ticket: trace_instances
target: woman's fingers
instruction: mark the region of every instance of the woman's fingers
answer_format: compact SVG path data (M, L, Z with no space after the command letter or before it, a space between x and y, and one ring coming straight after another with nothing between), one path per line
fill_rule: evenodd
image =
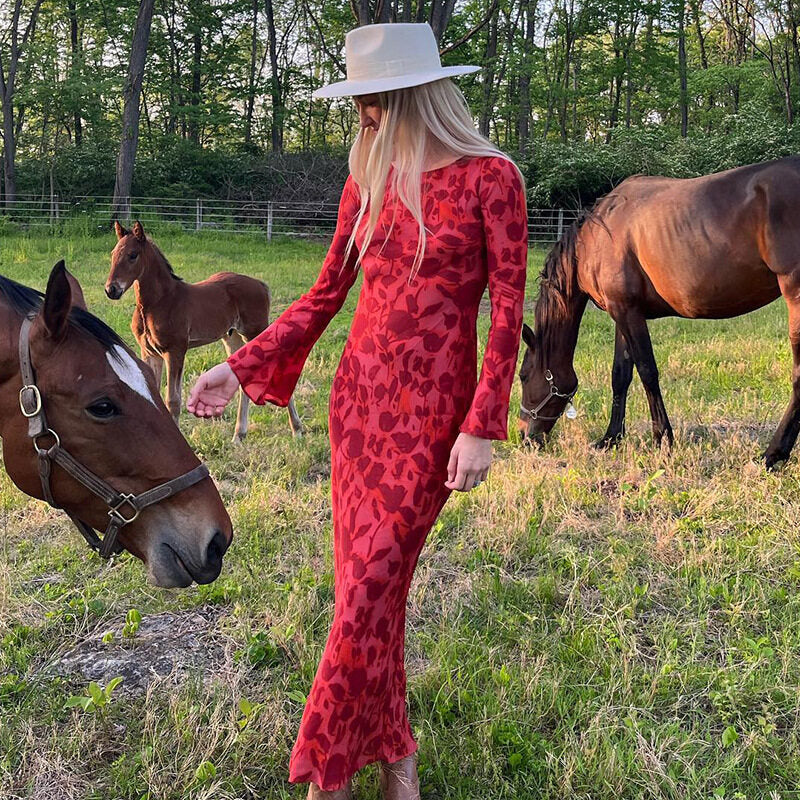
M446 487L456 491L469 491L486 478L491 464L491 445L488 441L461 433L452 447L448 464Z
M469 491L473 486L478 473L476 470L472 470L458 465L454 479L446 481L445 485L449 488L456 491Z
M482 470L464 468L458 467L454 478L450 479L445 483L446 487L452 490L465 492L471 490L484 481L488 475L488 469Z
M453 488L450 484L454 482L457 474L458 466L458 451L456 446L454 446L451 451L447 469L447 475L448 479L445 485L449 488Z
M239 386L237 378L228 364L224 362L214 367L201 375L191 390L186 404L189 411L199 417L218 417L222 415L225 407L236 392Z

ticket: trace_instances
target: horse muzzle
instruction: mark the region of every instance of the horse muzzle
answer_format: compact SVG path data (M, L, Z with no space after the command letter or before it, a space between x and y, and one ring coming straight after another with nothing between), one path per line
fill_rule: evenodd
M111 282L105 286L105 292L108 298L112 300L117 300L121 298L127 288L116 282Z
M148 560L148 571L150 582L163 588L185 588L193 583L208 584L214 581L220 574L224 555L230 544L231 538L226 536L221 530L216 529L210 538L198 552L177 536L167 536L160 538L150 552Z

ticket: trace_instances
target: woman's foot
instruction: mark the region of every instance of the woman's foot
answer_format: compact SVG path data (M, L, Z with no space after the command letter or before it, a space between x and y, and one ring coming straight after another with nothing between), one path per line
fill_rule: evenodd
M412 754L392 764L381 762L381 775L380 782L384 800L420 800L420 792L416 764L416 755Z
M353 796L352 791L352 784L349 780L347 785L341 789L330 791L323 790L312 782L309 785L307 800L352 800Z

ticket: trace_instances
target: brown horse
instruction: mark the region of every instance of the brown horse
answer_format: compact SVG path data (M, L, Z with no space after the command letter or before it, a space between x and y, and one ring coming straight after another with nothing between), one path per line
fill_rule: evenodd
M152 375L127 349L116 333L95 317L72 304L72 289L62 261L53 268L45 295L0 276L0 433L5 470L22 492L65 510L83 534L102 551L104 544L113 552L123 547L146 563L151 581L159 586L173 587L212 582L220 573L222 557L232 538L231 522L214 484L174 424L157 391ZM108 531L102 543L93 530ZM108 537L113 528L116 545Z
M178 277L161 251L146 235L138 220L130 232L115 221L118 242L111 255L111 267L105 288L108 297L117 301L133 283L137 303L130 325L140 348L142 357L152 368L160 387L162 367L166 362L168 407L177 422L181 409L181 387L186 350L222 339L229 355L268 326L271 294L262 281L243 275L227 272L218 273L197 284L188 284ZM240 390L234 440L244 440L248 425L249 398ZM292 399L288 406L291 429L295 435L302 433L302 425Z
M523 336L527 349L520 374L523 391L520 424L523 434L538 438L549 431L566 408L578 385L572 363L580 321L590 298L616 322L615 350L612 374L612 411L608 429L597 445L608 446L623 436L627 393L635 365L645 389L650 408L655 440L672 442L673 434L660 391L658 373L646 320L670 315L700 320L728 318L758 309L782 295L789 311L789 336L793 357L791 401L764 455L768 469L788 458L800 430L800 168L800 158L787 158L691 179L632 176L598 202L592 212L572 227L548 255L541 277L541 288L535 311L535 332L525 325Z

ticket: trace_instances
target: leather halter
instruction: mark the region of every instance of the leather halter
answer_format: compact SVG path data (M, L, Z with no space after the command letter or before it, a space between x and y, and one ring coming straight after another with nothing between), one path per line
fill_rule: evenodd
M30 355L29 337L35 313L23 319L19 337L19 360L23 386L18 394L21 412L28 420L28 433L38 458L38 467L44 498L53 508L60 508L53 497L50 481L53 462L59 466L82 485L103 500L109 508L109 522L102 540L93 528L69 511L65 511L92 549L98 552L101 557L107 558L123 549L117 541L118 534L124 526L134 521L143 509L176 494L209 476L208 468L203 463L186 473L137 495L119 492L69 454L61 445L60 436L46 424L42 395L36 383ZM50 437L54 443L45 447L39 442L45 437Z
M532 421L541 420L554 421L559 419L564 413L577 391L577 386L569 393L561 393L555 385L553 375L549 369L545 371L545 377L549 384L550 390L548 394L534 409L527 409L524 405L520 404L520 409L522 413L528 415ZM546 416L539 413L541 410L554 397L558 397L566 400L564 408L557 416Z

